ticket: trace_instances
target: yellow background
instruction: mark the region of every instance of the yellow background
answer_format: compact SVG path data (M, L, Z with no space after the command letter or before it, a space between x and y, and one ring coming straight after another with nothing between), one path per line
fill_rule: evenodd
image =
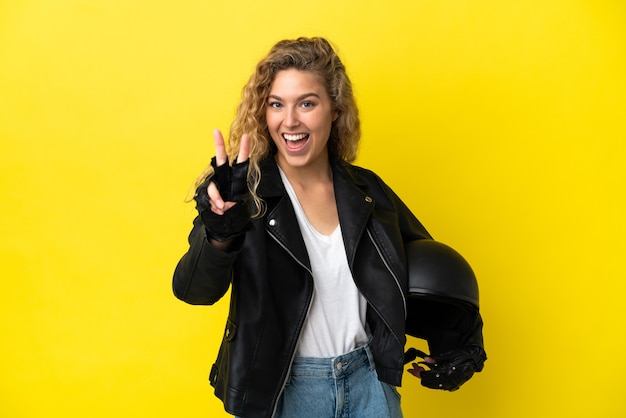
M194 209L183 202L189 185L213 154L211 131L215 126L227 130L242 87L258 59L280 38L320 35L330 38L337 46L353 81L365 129L358 163L375 170L399 193L434 235L466 256L479 276L488 360L485 370L455 394L426 390L408 374L401 389L406 417L626 417L625 233L626 3L620 0L490 0L288 1L6 0L0 2L0 280L0 417L225 417L206 379L217 350L228 305L224 299L214 307L192 307L176 300L169 289L173 268L185 249Z

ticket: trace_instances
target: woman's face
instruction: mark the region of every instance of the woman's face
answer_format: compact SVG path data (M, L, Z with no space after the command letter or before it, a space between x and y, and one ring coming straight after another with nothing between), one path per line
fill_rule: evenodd
M331 101L323 84L318 76L312 72L287 69L277 72L271 86L266 105L266 119L269 132L278 149L277 162L284 170L290 168L313 168L321 163L324 168L328 161L328 155L327 144L330 134L332 122L336 119L337 115L333 111Z

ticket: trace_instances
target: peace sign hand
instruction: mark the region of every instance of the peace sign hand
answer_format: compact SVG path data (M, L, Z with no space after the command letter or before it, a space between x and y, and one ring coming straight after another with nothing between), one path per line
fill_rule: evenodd
M225 211L231 208L239 201L246 201L249 194L247 183L247 178L249 147L249 136L244 134L241 139L239 153L236 162L230 167L223 137L219 130L215 129L213 133L214 137L216 154L212 159L211 164L214 169L214 174L211 178L208 188L208 195L211 206L211 210L218 215L223 215Z
M214 135L216 154L212 159L211 164L214 170L213 175L206 179L198 188L194 197L197 203L197 208L210 238L220 242L230 241L238 237L251 227L249 200L250 195L247 184L247 174L249 163L249 135L242 135L239 152L235 163L232 167L229 165L223 137L220 131L216 129Z

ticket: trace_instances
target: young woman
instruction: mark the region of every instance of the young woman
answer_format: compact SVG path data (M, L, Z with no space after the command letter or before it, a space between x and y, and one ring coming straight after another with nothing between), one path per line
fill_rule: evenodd
M176 267L173 282L174 294L190 304L214 304L231 287L230 309L219 354L210 374L210 381L228 412L241 417L402 417L397 389L401 382L404 360L407 277L405 243L431 238L423 226L389 187L372 172L349 164L355 159L360 133L358 112L345 68L327 40L320 38L301 38L278 42L259 64L245 87L229 137L229 153L219 130L214 132L216 153L208 170L199 178L195 197L199 214L189 237L190 248ZM420 367L415 365L412 373L419 377Z

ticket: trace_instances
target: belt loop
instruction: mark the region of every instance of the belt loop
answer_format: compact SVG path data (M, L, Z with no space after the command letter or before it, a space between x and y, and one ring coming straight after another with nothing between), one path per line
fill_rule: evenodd
M369 342L368 344L364 346L365 351L367 355L370 367L370 370L375 370L375 363L373 354L370 347Z

